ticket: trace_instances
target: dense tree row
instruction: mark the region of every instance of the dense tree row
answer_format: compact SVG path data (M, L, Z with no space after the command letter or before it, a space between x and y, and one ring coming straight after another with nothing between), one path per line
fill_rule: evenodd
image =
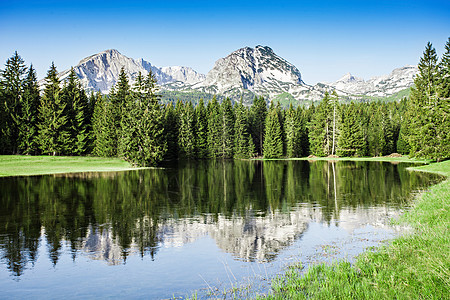
M402 153L408 153L413 156L431 158L439 160L450 157L450 37L445 46L445 52L439 63L436 52L431 43L428 43L422 57L418 63L419 72L414 82L415 86L412 91L407 107L401 129Z
M0 89L0 153L7 154L93 155L122 157L136 165L145 166L155 165L164 159L246 158L260 156L270 158L337 155L342 156L378 156L398 152L413 156L440 159L450 157L449 103L450 95L450 38L445 47L446 51L439 63L435 50L429 42L419 63L419 72L410 98L397 102L381 102L341 104L336 93L326 93L322 101L316 106L282 109L278 103L271 103L269 108L262 97L255 98L251 106L245 107L242 102L233 104L229 98L220 102L214 97L205 104L202 99L194 105L190 101L162 104L152 72L145 77L140 74L132 87L123 68L116 84L108 95L92 94L87 97L73 69L63 83L59 81L56 67L52 64L45 79L45 88L40 92L33 66L27 68L17 52L7 61L5 70L1 72Z

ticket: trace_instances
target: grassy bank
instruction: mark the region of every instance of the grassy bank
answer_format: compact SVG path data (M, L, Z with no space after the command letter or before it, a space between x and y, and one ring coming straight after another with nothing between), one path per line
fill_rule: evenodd
M338 262L332 265L319 265L311 267L305 271L297 266L290 267L287 272L272 283L273 293L266 297L272 299L417 299L450 299L450 293L450 178L450 161L423 166L411 168L416 171L433 172L447 176L446 180L432 187L423 193L416 201L413 209L404 215L401 220L414 228L414 233L393 240L389 245L375 251L367 252L360 256L353 265L347 262Z
M306 160L311 161L322 160L326 160L328 161L333 160L340 161L338 160L349 161L369 161L392 162L399 162L422 163L427 163L427 164L431 162L431 160L410 158L408 156L396 157L381 156L379 157L317 157L309 158L305 157L301 158L294 158L268 159L258 158L258 160Z
M116 171L120 171L134 169L129 163L117 158L82 157L47 156L32 156L10 155L0 156L0 177L9 176L19 176L38 175L62 173L87 172Z

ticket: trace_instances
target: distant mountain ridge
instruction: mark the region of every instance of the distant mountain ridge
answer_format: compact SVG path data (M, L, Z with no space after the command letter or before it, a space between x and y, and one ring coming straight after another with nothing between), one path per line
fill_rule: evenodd
M412 66L408 65L400 68L394 69L389 75L377 76L366 81L360 78L354 76L348 73L334 83L323 83L343 92L353 95L361 95L377 97L385 97L399 92L413 86L415 77L418 72L417 66Z
M176 81L180 81L188 83L195 83L204 80L205 75L199 73L188 67L179 67L179 66L159 68L141 58L137 60L122 55L118 50L110 49L88 57L83 59L73 69L80 79L82 86L88 90L99 91L104 94L109 93L112 87L117 83L121 68L124 67L125 71L128 75L132 84L139 73L146 76L151 69L159 84L163 84ZM60 79L64 80L69 76L70 70L66 70L60 73Z
M243 96L248 104L255 95L265 96L267 100L284 98L299 101L316 101L322 99L325 91L336 90L340 96L349 99L357 99L362 96L375 97L384 97L389 96L411 87L414 83L414 78L418 71L417 66L407 66L393 70L390 74L372 78L366 81L348 73L334 83L322 82L312 86L303 82L301 73L295 66L276 54L270 47L258 45L254 48L246 47L236 50L225 57L217 60L213 68L205 75L197 72L189 67L179 66L157 67L141 58L136 60L125 56L115 49L106 50L83 59L73 68L80 79L82 85L86 90L97 91L107 94L116 83L122 66L128 75L131 85L140 72L145 76L151 70L155 76L162 90L167 92L188 93L203 93L214 94L238 100ZM68 77L70 70L66 70L60 73L60 79L64 80ZM41 79L41 85L45 84Z

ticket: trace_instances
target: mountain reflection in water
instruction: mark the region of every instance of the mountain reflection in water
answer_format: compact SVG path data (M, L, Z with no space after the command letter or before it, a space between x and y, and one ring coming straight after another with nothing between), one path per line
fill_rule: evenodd
M87 173L50 176L0 178L0 255L2 264L14 275L21 276L26 268L32 268L37 259L40 246L45 241L47 248L39 255L47 254L53 265L58 265L63 245L69 245L73 261L82 255L114 265L124 263L129 255L149 256L155 260L161 247L179 247L205 236L211 237L220 249L243 261L271 261L283 250L301 237L311 221L340 226L350 231L364 225L385 226L391 217L407 206L411 192L438 180L436 175L406 172L407 164L395 164L374 162L240 161L195 161L176 163L165 168L113 173Z

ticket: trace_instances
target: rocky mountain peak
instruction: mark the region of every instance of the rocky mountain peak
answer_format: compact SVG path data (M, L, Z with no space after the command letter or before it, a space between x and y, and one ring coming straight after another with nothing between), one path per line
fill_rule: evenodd
M162 72L168 75L172 78L173 81L177 81L182 82L188 84L194 84L202 81L205 80L206 76L197 72L191 68L190 67L178 66L172 66L168 67L164 67L160 68Z
M416 66L405 66L394 70L388 75L374 77L366 81L348 73L335 82L329 83L321 83L311 86L304 83L300 72L295 66L276 54L273 49L267 46L258 45L253 48L249 47L240 48L226 56L217 60L214 66L206 76L197 72L191 68L181 66L157 67L143 59L135 59L127 57L115 49L109 49L82 59L74 69L79 78L82 85L86 90L97 91L107 94L116 83L123 66L132 85L139 72L145 76L151 70L163 90L192 93L199 92L230 97L235 100L245 97L246 104L250 104L255 95L265 96L268 101L274 100L312 100L316 101L322 99L325 92L335 89L340 96L356 98L362 96L386 97L413 86L415 77L418 71ZM64 80L68 77L70 70L60 72L60 79ZM43 87L46 81L42 80L38 83Z
M301 75L298 69L293 65L284 59L275 54L271 47L258 45L254 48L246 47L236 50L224 58L217 60L213 68L207 75L205 81L200 85L204 87L212 87L217 93L235 89L245 89L254 92L271 94L270 87L277 83L282 83L289 85L295 85L302 84Z
M353 95L363 95L377 97L383 97L391 95L411 87L414 83L414 78L418 71L417 66L408 65L393 70L389 75L376 76L366 81L360 78L354 76L348 73L335 82L325 84L340 91L346 93Z
M362 79L354 76L349 72L347 73L335 82L338 82L349 83L354 82L360 82L365 81Z
M205 75L198 73L191 68L187 67L169 67L159 68L153 65L149 62L143 59L133 59L121 54L117 49L109 49L93 55L92 55L81 60L74 68L74 70L80 80L82 85L86 90L99 91L105 94L109 92L113 86L117 83L120 72L123 67L129 78L131 85L140 73L145 77L150 71L155 75L156 79L159 84L164 84L176 81L192 84L204 80ZM60 80L64 81L68 76L71 70L66 70L60 73Z

